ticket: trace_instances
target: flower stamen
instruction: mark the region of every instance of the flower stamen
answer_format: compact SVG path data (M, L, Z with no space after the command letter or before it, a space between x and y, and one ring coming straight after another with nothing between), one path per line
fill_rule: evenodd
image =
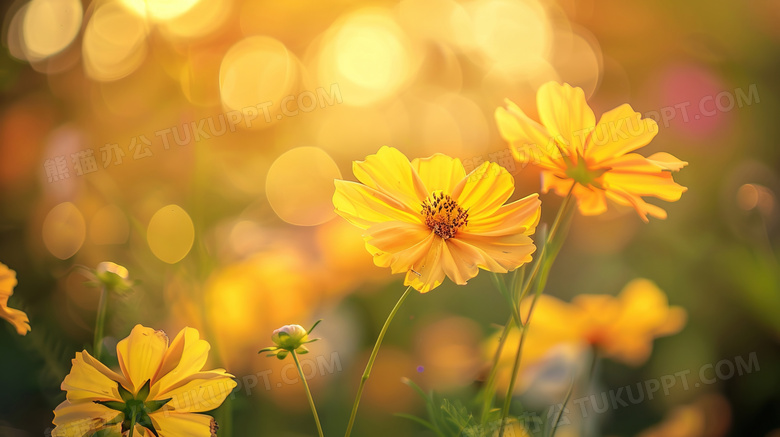
M422 209L421 213L425 220L425 224L437 235L446 240L455 236L460 229L468 224L468 211L459 206L456 201L446 194L439 192L434 192L431 196L422 203Z

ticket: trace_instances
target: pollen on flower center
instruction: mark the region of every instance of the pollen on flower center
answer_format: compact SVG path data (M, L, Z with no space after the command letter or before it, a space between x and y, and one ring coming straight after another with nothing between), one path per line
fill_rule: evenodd
M468 223L468 211L459 206L456 201L448 195L439 192L434 194L422 203L422 209L421 213L425 220L426 225L437 235L446 240L455 236L460 228L465 227Z

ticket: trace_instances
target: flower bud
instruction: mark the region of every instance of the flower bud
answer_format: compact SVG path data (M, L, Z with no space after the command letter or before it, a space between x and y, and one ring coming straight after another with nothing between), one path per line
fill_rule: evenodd
M101 262L96 268L95 273L99 284L110 290L120 292L129 290L133 285L132 281L128 281L129 274L128 270L122 266L112 262Z
M273 331L272 340L276 345L278 347L290 351L297 349L307 342L308 336L308 332L301 325L286 325Z

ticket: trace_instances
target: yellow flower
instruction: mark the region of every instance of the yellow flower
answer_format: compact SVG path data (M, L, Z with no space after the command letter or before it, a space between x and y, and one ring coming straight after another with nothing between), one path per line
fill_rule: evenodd
M440 154L410 162L399 150L383 146L377 154L368 156L365 161L353 163L353 172L361 183L338 180L333 200L337 213L354 225L365 230L364 237L367 249L374 257L375 264L381 267L390 267L393 273L406 273L405 283L424 293L440 285L445 275L458 284L464 284L478 273L479 268L501 273L510 271L531 260L535 247L530 237L539 221L540 202L536 193L506 205L514 190L514 178L498 164L485 162L467 176L460 160Z
M62 382L61 389L67 392L66 400L55 409L53 436L89 436L101 430L106 435L128 435L131 424L135 422L133 437L215 436L217 426L212 417L196 413L215 409L222 403L236 385L233 376L221 369L202 371L211 345L199 338L199 332L192 328L182 329L169 346L168 337L162 332L136 324L129 336L117 344L117 355L121 373L112 371L85 351L76 354L71 371Z
M683 328L687 318L685 310L679 307L669 307L667 297L653 282L646 279L635 279L626 285L617 297L606 295L578 295L572 301L572 305L579 314L576 319L577 328L586 342L594 346L605 356L630 365L639 365L645 362L650 355L652 348L652 343L655 338L675 334Z
M660 152L647 157L632 152L648 144L658 132L658 125L651 119L644 119L626 103L603 114L597 124L593 112L587 104L582 89L549 81L537 91L537 102L540 124L529 118L515 103L506 100L507 108L497 108L495 115L499 130L503 138L508 141L515 157L523 162L531 161L542 169L542 192L554 191L559 195L565 195L571 190L578 202L579 210L583 215L599 215L607 210L607 198L619 204L633 207L644 221L648 221L647 215L666 219L666 210L644 201L643 196L652 196L667 201L677 201L687 189L673 181L671 172L679 170L688 164L667 153Z
M686 310L675 306L670 307L664 293L652 282L646 279L635 279L626 285L617 297L609 295L577 295L570 304L548 295L541 295L534 306L530 324L524 341L520 372L521 378L516 386L517 393L525 391L537 376L544 373L547 363L576 361L593 346L602 356L634 366L644 363L650 355L654 338L675 334L685 326ZM499 360L503 370L496 376L499 386L507 386L520 335L519 329L509 334ZM500 332L489 338L484 347L484 358L489 361L495 352L500 336ZM520 312L525 317L531 308L532 298L525 298L520 306Z
M15 326L14 327L19 335L24 335L31 330L28 317L25 313L19 310L8 307L8 300L13 293L13 289L17 284L16 273L0 262L0 318L5 319Z

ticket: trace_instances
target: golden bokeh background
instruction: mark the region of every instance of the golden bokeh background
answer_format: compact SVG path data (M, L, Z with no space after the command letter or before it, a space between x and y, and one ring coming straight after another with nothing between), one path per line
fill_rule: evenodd
M535 116L535 89L551 79L583 88L597 115L626 102L659 121L660 133L643 152L668 151L691 164L675 178L690 189L680 202L666 205L670 218L645 225L629 209L615 208L603 216L577 219L550 278L549 293L567 301L579 293L617 294L634 277L651 278L690 318L679 335L657 340L652 357L637 369L606 361L597 388L607 390L755 352L761 371L660 397L591 418L588 433L575 424L561 429L559 436L601 435L707 437L780 435L780 269L778 265L778 57L780 8L775 1L624 2L616 0L335 0L330 2L245 0L18 0L4 3L0 71L0 261L17 271L19 283L10 304L29 313L33 331L17 339L10 328L0 330L0 436L38 436L51 426L52 410L63 396L58 387L74 353L90 344L99 294L73 266L113 261L127 267L139 284L132 293L109 301L107 351L138 322L173 333L185 326L197 327L212 344L214 365L225 366L241 382L230 403L232 421L220 430L228 435L311 436L313 429L303 392L288 364L255 354L270 343L271 330L292 322L308 326L323 317L310 356L311 384L327 436L341 434L370 347L402 287L400 277L374 266L357 230L335 215L331 201L334 178L353 179L350 164L390 144L412 158L442 153L461 158L469 171L484 161L499 161L516 177L516 199L539 190L538 170L511 160L492 116L508 97ZM434 435L393 413L425 414L423 403L402 377L452 399L470 399L485 378L483 347L510 313L484 273L462 288L448 283L428 295L413 297L396 318L367 387L354 435ZM559 398L558 384L550 383L523 401L532 406ZM545 194L542 220L549 224L561 199Z

